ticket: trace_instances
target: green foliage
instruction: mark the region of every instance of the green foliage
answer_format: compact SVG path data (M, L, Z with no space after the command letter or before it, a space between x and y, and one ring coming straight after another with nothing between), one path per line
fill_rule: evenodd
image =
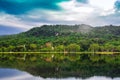
M99 51L99 47L100 49L99 44L91 44L89 48L89 50L95 52Z
M71 53L67 55L57 53L45 54L47 53L40 54L30 53L32 54L26 53L17 53L13 54L7 53L9 54L0 54L0 67L5 68L13 68L28 72L29 73L36 76L39 76L47 78L48 77L60 77L58 78L67 77L73 77L71 76L77 77L81 77L85 78L97 75L100 76L116 77L119 77L120 75L120 54L113 54L109 55L97 54L91 55L93 54L77 54Z
M84 52L88 51L99 52L107 52L105 51L112 52L119 52L120 50L119 45L120 47L120 26L112 26L114 25L99 27L92 27L88 25L83 24L81 25L42 25L44 26L34 28L26 32L20 33L20 34L4 36L0 36L0 51L3 52L20 52L37 51L43 51L48 52L46 51L61 52L65 51L68 52L74 52L80 51Z
M80 46L76 44L71 44L67 46L67 51L72 52L79 52L80 50Z
M63 52L65 50L65 46L64 45L60 45L56 47L55 50L59 52Z
M30 44L30 46L29 46L31 50L35 50L37 47L37 45L35 44Z

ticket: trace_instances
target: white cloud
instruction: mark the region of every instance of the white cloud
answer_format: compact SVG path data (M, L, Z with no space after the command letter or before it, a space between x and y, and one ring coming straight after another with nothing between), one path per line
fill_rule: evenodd
M89 0L89 4L95 7L97 7L104 10L109 10L114 9L114 2L115 4L116 0Z
M114 4L116 0L89 0L87 4L85 3L81 3L76 1L78 0L72 0L64 2L63 2L56 4L58 5L64 10L60 11L44 10L36 9L38 10L33 10L29 12L26 14L21 15L17 16L11 15L4 13L0 13L0 25L12 26L13 27L25 28L27 30L35 26L39 26L45 24L80 24L84 23L85 24L89 24L94 26L98 25L115 24L119 24L120 19L118 19L118 16L113 16L115 13ZM115 21L112 21L113 20Z
M67 2L69 1L60 3L57 5L61 6L62 9L63 7L63 11L40 11L36 13L38 13L43 12L44 16L48 17L46 19L49 21L54 21L52 22L57 21L60 23L61 21L61 23L65 23L65 22L69 24L77 24L75 23L79 24L83 23L87 24L96 25L100 25L111 24L109 23L99 16L106 16L112 14L114 14L114 9L110 8L107 7L109 6L105 7L111 10L105 10L101 8L99 8L99 6L96 7L92 5L88 4L79 3L75 0L70 0L72 1ZM40 18L41 18L40 14L39 17ZM34 12L36 12L35 10Z
M105 1L101 0L102 1L98 0L89 0L89 3L87 4L82 3L78 2L76 1L78 0L72 0L70 1L62 2L58 4L63 10L62 11L58 11L44 10L37 10L39 9L31 11L30 11L27 16L28 19L29 17L29 20L37 20L37 22L32 22L36 25L41 24L80 24L84 23L85 24L89 24L94 26L110 24L115 24L113 23L118 24L114 22L117 20L117 21L120 19L116 19L116 16L110 16L115 14L114 5L115 0L109 0L109 3L108 0ZM110 21L113 19L114 17L114 21ZM105 4L102 3L104 2Z
M20 18L16 17L16 16L4 13L1 12L0 15L0 25L9 26L10 27L14 27L26 29L29 29L31 25L28 23L24 21Z
M116 1L117 0L89 0L89 5L90 5L95 8L95 9L99 11L100 15L104 16L112 14L116 13L115 12L114 5Z
M61 8L65 9L61 12L62 11L58 12L49 11L47 12L49 16L49 18L48 19L56 21L60 20L61 21L65 21L69 23L70 20L70 24L72 22L73 24L77 24L75 23L79 24L82 23L94 25L101 25L112 24L112 22L109 22L114 18L110 16L113 14L115 14L115 11L114 6L115 0L103 0L105 1L101 0L102 1L98 0L90 0L88 4L79 3L75 0L72 0L68 2L63 2L59 4L61 7ZM109 19L105 19L106 16L110 18ZM115 21L118 20L117 18ZM104 1L104 5L103 3ZM114 21L113 22L114 24Z
M27 16L28 17L32 19L39 19L44 18L49 21L60 21L58 22L67 21L74 21L72 22L77 21L81 21L85 20L89 17L91 16L94 11L94 8L89 6L90 5L79 3L75 0L71 0L71 1L62 2L58 4L63 10L62 11L58 11L44 10L34 10L29 12Z
M81 21L86 20L91 14L94 10L94 9L87 5L80 3L79 4L76 0L72 0L68 2L63 2L58 5L62 6L60 7L64 9L62 12L58 12L56 13L60 16L54 15L55 13L54 11L53 16L55 16L56 19L64 19L66 21L79 21L77 20Z

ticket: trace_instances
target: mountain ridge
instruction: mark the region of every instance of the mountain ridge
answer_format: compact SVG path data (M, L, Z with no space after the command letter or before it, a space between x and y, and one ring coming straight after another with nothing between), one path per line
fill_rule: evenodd
M84 33L85 33L89 32L92 28L92 26L83 24L79 25L44 25L40 27L37 27L33 28L26 32L25 33L29 35L40 36L39 34L43 34L43 36L48 36L46 35L51 36L54 35L52 36L54 36L58 34L72 33L81 33L79 32ZM51 34L53 35L48 35L50 34L49 33ZM45 34L46 33L48 33L49 34Z
M36 27L29 30L29 31L23 33L27 34L27 36L32 36L30 35L34 36L38 36L36 37L41 36L55 36L59 34L60 35L61 34L62 35L72 33L78 33L85 34L83 33L87 34L91 34L92 36L92 33L97 34L102 34L103 35L108 34L118 36L120 33L120 26L115 26L111 25L99 27L94 27L89 25L83 24L79 25L44 25L40 27Z

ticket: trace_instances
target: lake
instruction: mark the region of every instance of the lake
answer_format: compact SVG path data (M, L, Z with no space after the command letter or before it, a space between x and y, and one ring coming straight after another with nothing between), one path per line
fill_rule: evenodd
M0 54L0 80L120 80L120 55L118 54L97 54L59 54L54 53L52 54L20 54L22 53L14 54L10 53L8 54Z
M120 77L113 78L102 76L96 76L90 77L85 79L72 77L64 78L43 78L39 76L40 77L34 76L24 71L22 71L15 69L11 69L5 68L7 69L3 68L0 68L0 80L120 80Z
M16 69L10 69L6 68L5 70L5 68L1 68L0 71L0 80L35 80L36 78L28 73L23 71L20 71Z

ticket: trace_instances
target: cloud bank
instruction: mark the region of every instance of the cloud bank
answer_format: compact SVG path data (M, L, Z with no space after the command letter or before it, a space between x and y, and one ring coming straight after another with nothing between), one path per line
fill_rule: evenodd
M0 25L5 26L20 28L24 30L27 30L35 26L39 26L45 24L84 24L89 24L93 26L99 26L112 24L115 25L120 25L119 20L120 22L120 0L28 0L0 0Z

